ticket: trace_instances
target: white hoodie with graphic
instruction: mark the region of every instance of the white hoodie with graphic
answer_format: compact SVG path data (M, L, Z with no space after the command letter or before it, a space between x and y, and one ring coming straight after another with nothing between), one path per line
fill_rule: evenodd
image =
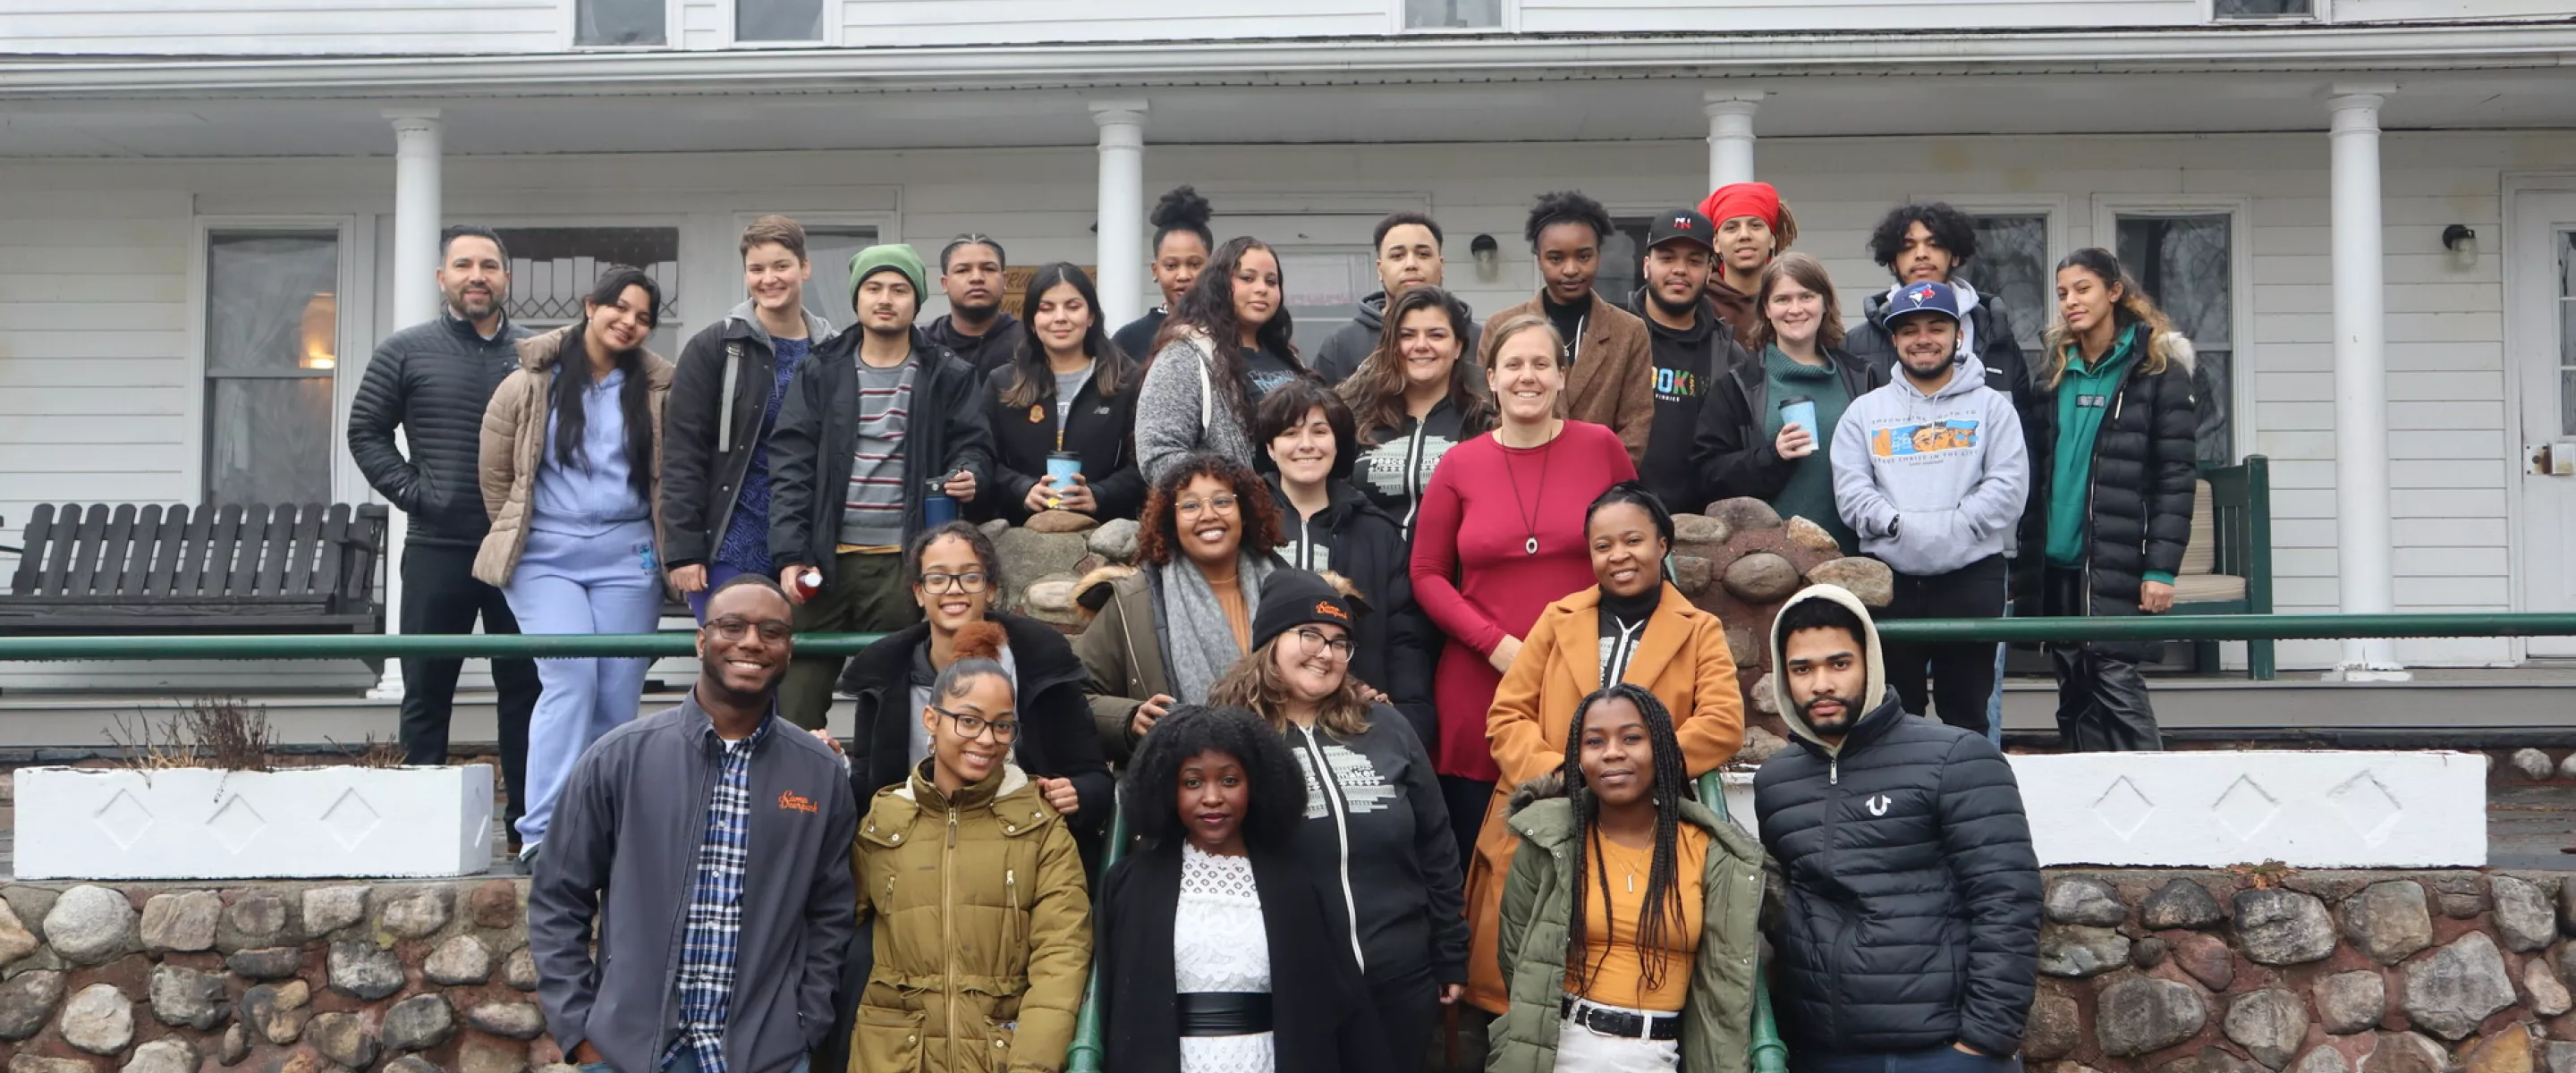
M2031 469L2019 419L2009 397L1987 386L1984 367L1973 355L1960 358L1945 386L1927 397L1900 369L1892 381L1852 401L1836 430L1831 453L1838 513L1860 538L1860 550L1908 576L1930 576L1952 572L2008 548L2023 511Z

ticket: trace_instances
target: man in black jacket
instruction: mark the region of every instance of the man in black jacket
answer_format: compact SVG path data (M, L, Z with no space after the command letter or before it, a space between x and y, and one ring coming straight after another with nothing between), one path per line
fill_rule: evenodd
M1327 384L1338 385L1352 375L1381 342L1385 310L1406 291L1417 285L1443 286L1445 265L1442 228L1429 216L1416 211L1399 211L1382 218L1374 227L1375 266L1383 289L1361 299L1355 318L1336 329L1318 350L1311 367ZM1476 362L1482 327L1468 313L1466 335L1462 342L1461 359ZM1136 355L1141 362L1151 355Z
M1741 363L1745 352L1736 344L1736 331L1704 295L1715 265L1712 224L1695 209L1683 207L1660 214L1651 225L1640 271L1645 284L1632 300L1631 310L1644 319L1649 332L1654 373L1654 403L1640 478L1672 510L1693 512L1709 501L1693 446L1700 414L1712 383Z
M1010 362L1027 338L1026 325L1002 309L1007 271L1005 251L996 240L978 233L958 235L941 251L939 283L950 304L950 312L934 320L926 331L931 341L953 351L981 375Z
M918 611L900 573L904 547L924 526L926 494L970 504L990 479L990 436L984 419L983 378L951 350L935 344L913 326L925 273L920 257L907 245L867 247L851 260L852 302L857 324L816 349L792 381L770 444L773 478L769 551L789 596L796 602L798 632L888 632L909 625ZM797 659L780 690L782 714L807 729L823 727L840 659ZM820 576L810 589L802 584L809 569Z
M1773 699L1798 744L1765 761L1754 781L1760 835L1787 887L1786 906L1774 935L1778 1024L1798 1073L1962 1073L2013 1068L2034 994L2042 887L2017 784L2003 754L1981 735L1906 714L1886 686L1880 644L1867 610L1846 589L1820 584L1795 595L1781 608L1772 628Z
M519 365L515 343L533 333L510 322L505 311L510 286L509 259L498 235L480 226L460 225L446 229L437 280L445 301L437 320L396 331L376 347L352 403L346 437L351 455L373 489L407 516L398 627L403 634L461 634L474 632L478 615L487 634L516 634L519 626L500 590L472 577L471 566L490 524L480 494L479 461L482 418L495 388ZM446 764L455 686L463 661L455 658L414 658L401 661L404 690L398 733L408 765ZM509 821L523 814L528 725L540 690L533 660L492 660ZM396 443L398 427L408 442L409 458Z

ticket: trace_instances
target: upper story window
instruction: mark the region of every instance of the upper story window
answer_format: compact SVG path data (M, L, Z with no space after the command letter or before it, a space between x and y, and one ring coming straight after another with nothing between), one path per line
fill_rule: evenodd
M1408 30L1500 29L1503 25L1503 0L1400 0L1403 27Z
M586 47L620 47L661 46L669 43L667 23L669 11L667 0L575 0L575 45Z
M2313 18L2315 14L2315 0L2214 0L2213 11L2214 17L2221 20L2300 19Z
M735 0L735 41L746 43L819 42L824 39L824 5L822 0Z

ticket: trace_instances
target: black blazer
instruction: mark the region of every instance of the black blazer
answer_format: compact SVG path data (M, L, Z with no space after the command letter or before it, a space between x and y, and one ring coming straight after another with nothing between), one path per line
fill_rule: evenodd
M1063 448L1082 457L1084 474L1098 503L1097 519L1139 518L1147 490L1132 444L1136 392L1142 376L1132 373L1115 396L1102 396L1096 380L1086 382L1073 401L1064 429ZM993 495L978 497L979 517L1006 519L1015 525L1025 523L1031 512L1024 505L1029 490L1045 475L1047 455L1056 449L1057 398L1052 378L1041 384L1041 395L1032 406L1011 407L1000 400L1015 376L1015 367L1007 362L989 372L985 390L986 423L994 439Z
M1383 1035L1346 939L1337 939L1323 905L1323 895L1295 851L1253 851L1252 864L1261 899L1271 963L1275 1061L1277 1073L1390 1073L1419 1065L1419 1054L1406 1063L1384 1052ZM1183 851L1177 839L1163 846L1139 849L1110 869L1094 906L1095 958L1102 972L1095 995L1104 1029L1105 1068L1122 1073L1179 1073L1180 1061L1173 937Z

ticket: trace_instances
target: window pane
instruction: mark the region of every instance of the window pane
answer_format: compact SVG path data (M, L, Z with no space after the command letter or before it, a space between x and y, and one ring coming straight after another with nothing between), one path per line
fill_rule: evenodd
M336 233L255 232L211 235L208 251L206 365L210 375L332 368L336 362L337 330L336 301L338 242Z
M666 0L577 0L577 21L576 44L586 46L644 46L665 44Z
M1614 233L1603 243L1594 289L1597 296L1623 306L1632 294L1642 286L1642 259L1650 222L1647 217L1614 219Z
M565 325L581 318L584 299L606 269L619 264L641 268L659 284L662 299L657 326L646 344L664 357L676 359L681 336L678 321L679 233L676 227L497 228L512 261L508 315L524 326L541 330Z
M2308 17L2313 14L2312 0L2216 0L2213 11L2218 19Z
M211 380L207 499L209 504L327 503L332 500L331 467L335 452L332 433L333 381L327 374L293 378L226 378Z
M878 229L865 225L818 225L807 227L808 258L812 271L806 290L806 305L809 310L839 328L853 323L849 269L851 260L862 250L878 242Z
M2199 416L2199 458L2204 464L2225 465L2235 461L2232 437L2232 219L2228 213L2180 216L2121 216L2117 223L2117 254L2148 296L2161 307L2179 331L2192 341L2196 352L2194 376Z
M1308 249L1279 251L1281 273L1286 292L1286 308L1292 317L1294 342L1304 357L1310 361L1334 332L1358 315L1359 299L1380 289L1372 254L1363 250Z
M823 0L737 0L735 38L739 41L820 41L823 36Z
M1404 26L1409 29L1488 29L1501 27L1501 0L1404 0Z
M2025 354L2036 354L2043 331L2055 315L2048 249L2048 217L2044 214L1994 214L1977 216L1977 254L1961 274L1978 291L1981 301L1991 303L2004 314Z

